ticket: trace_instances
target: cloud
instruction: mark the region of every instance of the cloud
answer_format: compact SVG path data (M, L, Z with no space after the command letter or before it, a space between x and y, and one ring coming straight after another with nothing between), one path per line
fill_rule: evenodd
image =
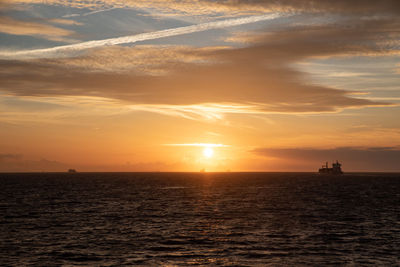
M247 66L239 61L231 64L221 64L202 66L190 64L183 64L166 76L153 76L131 73L83 72L79 69L75 69L43 63L35 63L2 61L0 65L7 66L6 71L0 74L1 79L0 86L2 90L16 95L35 96L58 96L62 95L91 96L98 96L117 99L131 105L133 109L149 110L153 109L162 113L174 112L196 114L218 114L218 111L225 113L293 113L316 112L334 112L342 108L386 105L383 103L350 97L346 91L296 83L300 73L283 68L277 69L264 68L259 65Z
M51 161L44 159L38 160L34 160L24 159L22 154L11 154L13 153L1 154L0 152L0 172L16 172L39 171L62 171L66 170L66 165L62 163L55 161Z
M175 146L180 147L178 146L189 147L229 147L229 145L220 144L204 143L188 143L186 144L165 144L165 146Z
M70 58L58 59L0 60L0 89L11 94L26 96L92 96L116 99L136 110L152 111L164 114L192 118L202 118L206 117L219 119L226 113L289 113L293 114L306 113L336 112L349 108L360 108L374 106L389 106L390 103L365 99L360 95L354 96L351 92L312 84L306 75L293 67L293 63L319 57L390 54L399 50L380 45L381 40L397 39L399 34L397 30L399 25L397 20L378 19L374 20L352 20L342 24L307 26L291 26L273 32L256 34L255 39L249 46L236 48L218 47L201 48L144 46L129 47L104 47L99 50L92 50L87 54Z
M366 14L387 13L398 14L400 11L400 3L395 0L383 0L378 2L373 0L338 0L334 1L326 0L284 0L280 1L270 0L228 0L218 3L222 6L228 7L232 10L255 10L256 8L263 9L286 11L290 12L293 11L300 11L309 13L312 12L324 12L355 14L353 13ZM212 2L212 0L204 1L203 4Z
M323 164L327 161L339 160L343 165L344 169L355 171L400 171L400 147L337 147L339 148L325 149L303 148L258 148L251 151L255 154L269 158L276 158L285 160L291 163L294 170L299 167L303 167L307 170L317 170L319 166Z
M117 9L115 8L117 7L112 7L114 8L102 9L93 11L84 13L82 14L71 14L65 15L62 17L67 18L74 17L87 16L95 14L109 11Z
M130 109L136 111L144 111L162 114L164 115L180 117L193 120L220 120L224 118L226 114L257 114L268 113L256 105L245 105L237 103L202 103L204 104L182 105L154 104L137 104L128 106Z
M350 55L375 55L395 53L399 54L399 49L391 43L399 43L400 35L397 30L400 25L400 20L396 18L381 18L379 19L346 19L333 23L322 25L296 25L273 31L267 30L264 32L237 33L227 40L250 44L252 47L262 49L268 47L269 51L274 52L272 60L280 59L293 61L308 57L320 57Z
M66 25L82 25L84 24L73 20L67 19L60 19L54 18L56 19L48 19L47 21L52 23Z
M255 6L249 9L253 12L249 12L247 9L242 11L243 7L237 8L231 5L225 5L218 2L210 1L190 1L168 0L115 0L93 1L77 0L73 1L55 0L47 0L46 5L64 6L83 9L89 9L93 11L84 13L83 15L89 15L117 8L129 8L142 9L147 11L151 11L160 15L203 15L212 14L212 15L229 12L233 10L240 11L241 15L252 13L262 13L270 10L266 10L261 6ZM3 0L2 4L4 8L11 8L9 6L33 4L43 4L43 0ZM80 14L71 14L73 16ZM68 17L69 14L65 15Z
M45 159L35 160L23 159L21 155L20 157L9 159L4 161L0 160L0 172L30 172L53 171L65 171L68 169L68 165L60 162Z
M23 156L19 154L1 154L0 152L0 162L2 162L12 160L17 160L21 158Z
M160 13L168 14L191 15L214 15L223 13L228 14L239 14L260 13L273 11L298 12L344 13L351 14L364 14L368 15L377 14L400 14L400 3L396 0L382 0L378 1L372 0L338 0L334 1L326 0L283 0L279 1L273 0L231 0L217 1L211 0L191 1L169 0L114 0L92 1L77 0L75 1L53 0L47 0L46 5L61 5L76 8L88 8L94 11L100 11L113 8L121 8L128 7L149 10L154 10ZM11 4L43 4L43 0L5 0L2 5Z
M398 69L397 67L396 72L396 73L400 74L400 64L397 64Z
M205 31L213 29L218 29L263 21L267 20L271 20L281 16L280 14L265 14L265 15L245 17L243 18L232 19L210 22L188 26L174 28L163 30L120 37L101 40L90 41L79 43L48 48L22 51L0 53L0 56L7 57L46 57L56 55L60 52L67 52L76 51L105 46L136 43L142 41L151 40L168 37Z
M171 68L180 64L187 64L191 63L198 64L210 64L214 63L203 53L213 49L218 49L217 47L199 48L195 49L187 46L172 46L168 45L164 46L160 45L156 46L146 45L141 45L134 48L117 46L105 47L90 50L82 56L69 58L55 58L36 61L52 65L55 67L64 66L86 72L104 72L127 73L132 72L150 75L164 75L169 73Z
M8 17L4 17L0 16L0 32L16 35L23 35L36 36L55 41L66 41L65 37L73 34L74 32L64 29L45 24L30 21L26 21L16 20Z

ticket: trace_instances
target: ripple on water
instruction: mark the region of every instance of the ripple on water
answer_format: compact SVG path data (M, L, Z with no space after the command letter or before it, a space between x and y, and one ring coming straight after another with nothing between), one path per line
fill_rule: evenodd
M311 174L234 173L218 174L172 173L128 174L79 173L75 175L42 173L38 174L0 174L0 265L72 266L81 265L91 266L144 265L233 265L237 266L292 265L399 265L400 245L400 227L398 214L400 214L400 178L397 174L363 175L347 175L339 177L322 177Z

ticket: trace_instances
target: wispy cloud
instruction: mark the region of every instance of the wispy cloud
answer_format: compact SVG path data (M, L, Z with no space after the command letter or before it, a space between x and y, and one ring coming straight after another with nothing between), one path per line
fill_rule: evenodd
M395 14L400 12L400 4L398 0L388 0L372 1L366 0L362 1L338 0L333 1L299 0L286 0L282 1L270 0L227 0L221 1L209 0L193 1L171 0L102 0L95 1L79 0L70 1L60 0L46 0L45 4L50 5L58 5L67 6L75 8L86 8L94 10L121 7L119 8L127 7L156 10L159 12L174 14L202 15L224 13L240 13L244 14L264 12L273 10L286 11L322 12L326 14L328 12L337 12L355 14L369 14L390 13ZM15 4L44 4L43 0L1 0L0 5Z
M169 116L175 116L193 120L205 119L206 120L219 120L223 119L225 114L260 114L265 113L260 106L254 105L245 105L237 103L203 103L205 104L183 105L179 105L157 104L152 105L150 104L131 105L130 109L137 111L143 111L157 113Z
M68 14L61 17L65 18L76 17L92 15L95 14L109 11L117 9L117 7L115 7L111 8L98 10L93 11L80 14Z
M56 27L49 25L31 21L26 21L16 20L12 18L8 17L0 17L0 32L15 35L23 35L36 36L44 38L49 40L60 41L66 41L65 37L75 33L72 31ZM65 25L66 20L59 21L53 21L57 23L63 22Z
M171 65L175 67L180 64L190 63L197 64L211 64L214 62L204 54L209 51L226 47L217 47L195 48L187 46L155 45L139 45L134 47L112 46L99 48L91 50L79 57L65 58L39 59L39 61L45 61L55 67L60 66L65 66L69 68L75 68L79 69L83 72L100 72L127 73L132 72L149 75L164 75L172 71Z
M393 104L356 97L348 91L311 83L301 71L293 68L293 63L317 57L328 57L348 55L362 51L367 54L374 52L388 52L375 44L382 39L382 32L389 32L387 39L397 37L398 22L389 22L385 20L350 21L351 29L345 25L333 25L301 27L295 26L265 34L259 34L255 43L247 47L231 48L212 47L208 48L173 47L131 47L107 46L73 58L21 60L0 60L0 89L13 95L28 96L94 96L122 100L131 111L144 111L197 120L221 120L228 114L269 114L273 113L300 114L314 114L340 112L345 109L385 106ZM152 75L161 73L169 75Z
M220 144L206 143L185 143L183 144L164 144L164 146L174 146L191 147L229 147L229 145Z
M22 156L23 155L17 154L10 154L12 153L4 154L0 153L0 162L8 160L17 160L21 158Z
M68 45L59 46L50 48L29 50L12 52L1 52L0 56L9 58L16 57L45 57L54 55L60 52L76 51L105 46L133 43L142 41L151 40L168 37L210 30L236 26L274 19L282 16L282 14L276 13L268 14L257 16L252 16L235 19L230 19L199 24L188 26L175 28L127 36L122 37L91 41Z
M23 158L23 155L17 154L0 154L0 172L17 172L40 171L65 171L69 167L67 164L56 161L44 159L36 160L27 159Z
M52 23L66 25L82 25L84 24L73 20L67 19L61 19L55 18L57 19L49 19L48 21Z

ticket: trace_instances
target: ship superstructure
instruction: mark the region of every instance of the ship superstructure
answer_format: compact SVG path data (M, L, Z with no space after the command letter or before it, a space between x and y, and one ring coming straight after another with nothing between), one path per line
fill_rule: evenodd
M332 163L332 168L329 168L328 166L328 162L319 169L319 173L322 174L333 174L337 175L339 174L343 174L343 171L341 169L341 165L336 159L336 163Z

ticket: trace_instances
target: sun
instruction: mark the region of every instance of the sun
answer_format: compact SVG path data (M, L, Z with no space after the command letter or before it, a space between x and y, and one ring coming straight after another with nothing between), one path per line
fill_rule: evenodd
M204 157L209 158L211 158L213 156L214 152L213 148L209 147L205 147L203 150L203 153Z

